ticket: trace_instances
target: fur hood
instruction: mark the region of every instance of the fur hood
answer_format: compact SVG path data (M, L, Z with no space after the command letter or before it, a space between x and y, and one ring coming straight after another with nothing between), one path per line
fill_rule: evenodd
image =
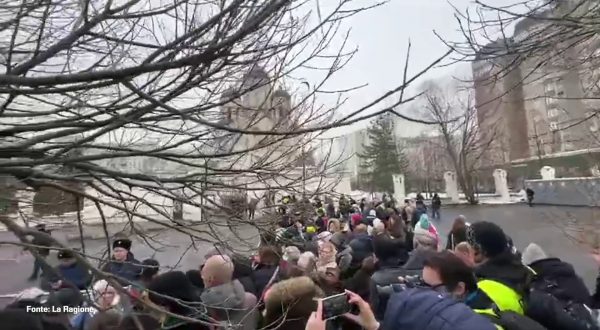
M314 298L323 297L323 292L315 283L312 279L306 276L302 276L282 281L275 284L268 290L265 298L266 318L272 320L276 320L283 315L287 310L287 318L308 318L312 312L316 307L316 302Z

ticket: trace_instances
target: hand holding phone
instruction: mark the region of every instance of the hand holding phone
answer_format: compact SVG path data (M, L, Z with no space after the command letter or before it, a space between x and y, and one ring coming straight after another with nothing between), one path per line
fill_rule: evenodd
M357 294L353 292L346 290L345 294L347 295L349 304L358 307L359 313L358 315L347 313L343 316L355 322L365 329L368 330L378 330L380 325L377 321L372 310L371 309L370 305Z
M324 320L332 319L350 312L351 310L351 305L349 302L349 296L345 293L339 294L327 297L322 300L323 309L322 318Z

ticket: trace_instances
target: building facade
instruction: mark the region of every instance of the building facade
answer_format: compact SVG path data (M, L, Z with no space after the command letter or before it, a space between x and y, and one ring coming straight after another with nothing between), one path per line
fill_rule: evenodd
M557 17L569 10L569 2L565 1L538 14L540 18L524 18L515 25L514 35L510 38L497 40L480 49L472 65L479 124L482 132L494 132L497 136L490 161L494 164L508 164L536 158L541 160L552 155L600 147L597 131L600 127L596 114L600 108L600 87L597 83L600 71L600 61L591 59L599 53L600 38L592 37L576 42L571 38L557 39L556 35L561 27L545 17Z

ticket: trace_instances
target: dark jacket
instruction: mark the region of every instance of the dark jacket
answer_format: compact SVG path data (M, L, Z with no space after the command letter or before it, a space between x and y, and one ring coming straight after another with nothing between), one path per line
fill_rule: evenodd
M206 288L201 295L201 300L207 307L210 316L222 322L229 322L233 325L241 325L240 330L255 330L258 324L258 310L254 309L258 300L253 294L245 292L243 285L237 279L232 282L210 288Z
M233 278L239 280L243 286L246 292L255 294L256 290L252 276L253 271L252 266L252 262L248 258L244 258L236 256L232 258L234 266Z
M422 250L417 250L411 257L413 261L409 266L410 268L405 267L408 263L403 266L401 266L397 259L380 260L380 268L371 277L369 288L370 293L369 300L376 318L382 320L392 291L391 285L399 282L398 277L403 276L401 277L420 275L422 271L423 265L427 252Z
M438 209L440 208L442 203L440 197L438 196L434 196L432 199L432 208L434 209Z
M459 244L467 241L466 232L466 227L461 228L463 229L456 231L458 232L450 232L447 237L446 249L449 250L454 250L455 246Z
M362 268L357 271L349 278L343 281L343 287L348 290L358 294L366 301L370 301L370 284L371 280L372 272Z
M379 320L383 319L386 308L390 297L393 291L391 287L391 284L399 283L398 277L406 275L406 270L399 266L380 266L380 269L375 272L371 277L369 284L369 302L376 318Z
M546 292L536 290L532 290L528 296L526 315L538 322L549 330L599 330L598 326L586 308L581 304L571 304L562 302L552 295Z
M376 256L379 260L388 260L395 259L396 265L394 266L403 265L409 258L409 253L406 244L405 240L402 238L393 238L386 233L382 233L373 237L373 249Z
M420 218L423 214L427 214L427 208L423 205L424 206L417 207L413 213L411 221L411 225L413 229L414 228L420 219Z
M52 247L52 242L50 238L46 237L39 237L35 236L32 241L32 245ZM43 248L39 247L41 248L36 248L38 254L42 256L48 256L49 254L49 249L47 248ZM50 231L48 231L44 230L44 231L40 230L41 233L46 233L44 234L50 235Z
M102 271L110 273L116 276L118 281L125 286L129 284L127 281L133 282L138 280L142 270L141 263L136 259L132 253L129 253L126 258L125 262L119 262L114 260L110 260L107 264L102 267Z
M508 251L489 260L475 268L475 275L480 279L488 279L497 281L510 287L522 296L526 296L526 294L529 290L533 277L533 273L526 267L525 267L517 257Z
M75 287L81 290L85 289L90 285L92 277L88 270L79 263L76 262L70 265L58 265L56 269L58 276L67 284Z
M351 240L349 244L352 250L352 265L360 265L365 258L370 256L374 253L372 239L368 234L364 233L360 234L354 236Z
M262 265L258 265L254 270L251 276L252 281L254 285L255 292L251 292L260 300L269 282L273 276L277 267L277 266ZM273 283L277 282L278 280L277 278Z
M429 289L409 289L402 292L393 294L390 299L388 305L380 330L402 330L406 329L433 330L496 330L496 328L490 321L474 312L467 306L441 294Z
M422 270L424 266L425 260L431 255L435 253L435 251L422 249L416 249L411 253L409 258L403 266L408 276L409 275L420 275Z
M591 306L589 307L596 309L600 309L600 273L596 279L596 286L595 291L592 297L591 302Z
M551 294L560 300L566 302L572 301L583 304L589 304L591 299L590 294L582 279L576 274L572 265L568 263L564 262L557 258L549 258L536 261L528 265L537 273L533 282L533 287L537 290L544 291Z

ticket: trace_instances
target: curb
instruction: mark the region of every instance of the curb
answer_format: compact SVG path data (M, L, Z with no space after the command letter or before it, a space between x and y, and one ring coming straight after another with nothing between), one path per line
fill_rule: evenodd
M94 240L106 238L104 232L90 233L85 233L84 231L83 238L85 240ZM79 233L75 233L77 234L67 234L66 236L66 240L70 242L74 241L78 241L81 239ZM166 229L163 227L158 227L154 228L150 227L151 228L146 228L142 230L145 232L153 232L160 231ZM109 232L109 236L111 234L110 230Z

